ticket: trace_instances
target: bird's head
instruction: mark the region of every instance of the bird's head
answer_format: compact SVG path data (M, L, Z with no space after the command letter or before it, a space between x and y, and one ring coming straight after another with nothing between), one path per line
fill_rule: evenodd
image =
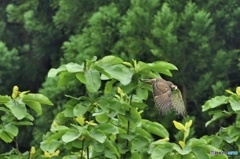
M170 85L170 86L172 90L177 90L179 88L175 85L174 84Z

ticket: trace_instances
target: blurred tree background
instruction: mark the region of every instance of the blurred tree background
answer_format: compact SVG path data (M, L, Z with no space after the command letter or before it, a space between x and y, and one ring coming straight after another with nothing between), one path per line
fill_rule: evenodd
M215 132L214 125L207 129L203 129L205 123L209 117L201 112L201 107L207 99L223 93L225 89L235 88L240 82L240 20L240 1L236 0L228 1L202 1L198 0L188 1L181 0L177 1L169 0L124 0L116 1L106 0L102 1L86 0L51 0L47 1L41 0L0 0L0 81L1 85L0 90L1 94L10 94L13 85L18 85L21 90L30 90L34 92L40 92L49 97L56 107L45 107L44 116L36 120L33 130L22 129L18 141L21 150L29 149L30 145L37 146L43 135L49 128L55 114L64 108L66 99L64 94L70 94L76 96L84 95L86 93L82 85L70 82L68 86L61 86L61 83L56 83L57 79L46 79L46 75L49 69L68 62L75 62L80 63L95 56L100 58L106 55L116 55L126 60L134 59L149 62L160 60L169 62L177 66L179 71L174 72L172 78L164 77L179 86L182 91L189 115L194 117L197 121L194 129L196 137ZM173 128L167 124L178 117L173 115L161 117L157 112L151 97L144 113L144 117L151 120L160 122L171 132ZM8 148L0 146L0 151L3 152ZM25 141L33 141L28 143Z

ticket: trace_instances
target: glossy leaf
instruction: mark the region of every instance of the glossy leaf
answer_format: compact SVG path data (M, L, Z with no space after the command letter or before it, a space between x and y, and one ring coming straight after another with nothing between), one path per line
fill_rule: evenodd
M123 63L123 60L120 58L116 56L110 55L108 56L106 56L96 62L97 65L105 64L109 64L110 65Z
M48 142L46 141L44 141L40 143L40 148L44 151L48 151L50 153L54 153L62 143L62 141L52 140Z
M186 145L183 149L178 145L175 144L173 148L175 150L180 154L182 155L186 155L190 153L192 149L191 148L190 146Z
M42 108L40 103L35 101L25 100L24 103L32 109L39 115L43 114L42 113Z
M76 73L76 77L81 83L86 84L86 79L84 75L84 72L79 72L81 73Z
M162 144L155 147L152 152L151 154L151 158L154 159L163 159L166 154L172 151L172 146L170 144L166 143L167 144Z
M141 155L137 152L132 152L131 157L131 159L142 159Z
M51 68L48 73L48 77L56 77L58 73L59 73L66 70L66 69L65 65L63 65L58 68L57 69Z
M206 123L205 125L206 127L215 121L219 119L225 117L223 116L227 116L227 114L223 112L221 111L223 110L217 110L209 112L210 115L213 114L213 117L211 118L212 119L207 122Z
M62 137L62 141L66 143L73 141L80 137L81 133L77 131L71 130L67 131Z
M19 120L24 119L22 118L26 117L27 113L27 111L26 107L24 103L13 100L11 100L7 103L6 104L6 105L11 111L15 117Z
M13 135L6 132L2 130L0 130L0 137L4 142L9 143L13 141L14 137Z
M133 73L133 71L125 66L126 65L119 64L115 64L117 65L105 65L101 66L105 71L106 72L113 78L118 80L124 85L126 85L130 83L132 79Z
M135 130L136 134L143 136L146 138L151 139L152 137L150 133L142 128L137 127Z
M209 153L200 148L193 148L192 151L196 156L196 157L200 159L200 158L209 159L210 159Z
M100 130L96 129L94 129L90 131L90 136L96 140L101 143L105 142L106 138L107 138L105 134Z
M19 121L17 122L13 122L15 126L16 125L20 125L21 126L22 125L26 125L24 126L29 125L33 125L33 123L28 121Z
M74 116L79 117L80 115L84 115L88 110L88 108L84 106L79 103L80 104L78 104L73 108L73 112Z
M97 115L96 117L96 121L100 123L106 123L108 121L109 117L104 113L104 114Z
M223 96L217 96L209 100L202 106L202 110L203 112L213 108L215 108L222 105L223 104L229 103L228 102L229 97Z
M138 137L133 138L133 140L131 140L131 152L137 151L141 151L146 148L147 148L147 147L149 144L148 140L146 140L146 138L140 136Z
M30 102L28 101L33 102L31 101L42 103L40 104L44 104L52 106L53 104L47 97L41 94L36 94L30 93L25 95L24 95L22 100L24 101L22 102Z
M8 102L11 98L8 96L0 96L0 104L4 104Z
M71 106L67 106L63 112L64 116L67 117L73 117L74 116L73 111L73 107Z
M118 158L120 158L120 154L115 143L110 140L106 139L106 142L105 140L104 145L110 149L112 153L113 151L114 155L115 153L117 157L118 155Z
M110 80L112 81L107 81L106 85L105 83L104 94L108 94L112 91L112 87L115 82L115 80Z
M143 120L143 127L148 131L153 134L157 135L164 138L169 137L169 134L167 130L160 124L156 122L152 122L147 120Z
M71 62L65 65L67 71L71 73L81 72L84 71L84 64L80 65L76 63Z
M98 105L101 109L107 113L109 112L109 110L110 104L105 100L100 100L98 103Z
M240 99L238 98L231 97L229 101L232 109L235 111L239 111L240 109Z
M75 74L67 72L68 71L64 71L60 73L59 76L57 84L59 86L64 86L68 85L69 82L75 80L76 79Z
M101 85L100 74L97 70L87 70L84 75L86 79L86 87L88 91L88 92L93 93L97 92Z
M118 134L119 132L116 126L113 125L109 123L104 123L106 124L102 124L96 127L96 129L98 129L105 133L106 134Z
M12 134L13 136L17 136L18 132L18 128L12 123L7 123L9 124L4 125L3 130L9 134Z

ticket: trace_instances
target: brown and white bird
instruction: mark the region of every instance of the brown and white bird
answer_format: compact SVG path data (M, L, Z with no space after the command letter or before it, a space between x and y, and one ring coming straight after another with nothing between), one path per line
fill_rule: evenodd
M181 93L181 91L177 88L178 87L171 82L163 79L157 78L159 79L140 79L140 81L145 82L152 84L154 101L158 109L163 115L170 111L173 108L178 115L182 115L182 116L186 115L186 110Z

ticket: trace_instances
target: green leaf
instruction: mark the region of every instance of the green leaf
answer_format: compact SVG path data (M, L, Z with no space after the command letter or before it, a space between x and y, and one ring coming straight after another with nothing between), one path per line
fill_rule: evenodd
M153 151L151 155L151 158L155 159L153 158L159 159L163 159L163 158L167 153L171 151L171 149L167 147L163 148L165 147L156 147Z
M147 120L143 120L143 128L144 128L149 132L153 134L157 135L164 138L169 138L169 134L167 130L160 124L156 122L152 122Z
M65 65L67 71L71 73L81 72L84 71L84 64L80 65L72 62L69 63Z
M237 98L234 99L232 96L229 101L232 109L235 111L239 111L240 109L240 100Z
M203 149L197 148L193 148L192 151L196 156L197 158L201 159L202 158L206 159L210 159L209 152L204 151Z
M95 150L97 152L103 152L105 148L103 144L98 142L93 142L93 143L92 147L93 145L93 150Z
M3 130L9 134L9 133L13 135L13 136L17 136L18 132L18 128L12 123L7 123L9 124L4 125Z
M112 152L118 156L118 158L120 158L120 154L117 148L117 146L113 141L106 139L106 142L105 140L104 145L110 149L111 151Z
M88 110L88 108L84 106L83 107L80 103L78 104L73 108L73 112L74 116L78 117L85 114Z
M133 71L125 66L126 65L119 64L115 64L117 65L103 65L101 66L104 70L106 72L110 75L111 75L112 78L119 80L121 84L126 85L130 83L132 79Z
M13 141L14 137L13 135L6 132L2 130L0 130L0 137L4 142L9 143Z
M115 153L108 149L105 149L104 153L104 157L107 158L114 159L118 159L116 156L116 154L113 154Z
M106 72L104 68L103 68L98 65L96 65L93 67L101 73L100 79L103 80L107 80L111 79L111 76Z
M96 129L92 129L90 132L90 136L94 139L101 143L104 143L107 137L106 136L101 130Z
M142 159L141 155L137 152L132 152L131 157L131 159Z
M71 106L67 106L63 112L64 116L67 117L73 117L74 115L73 111L73 107Z
M47 76L50 77L56 77L58 73L66 70L66 69L65 65L60 66L58 69L51 68L49 71Z
M15 126L16 125L25 125L25 126L29 125L33 125L33 123L28 121L20 121L16 122L13 122Z
M236 127L240 128L240 114L237 114L236 119Z
M96 121L100 123L106 123L109 119L109 118L105 113L103 114L97 115L96 117Z
M148 97L148 90L147 89L143 89L139 87L136 89L136 94L139 99L142 100L146 100Z
M175 144L173 148L174 149L180 154L182 155L186 155L190 153L192 149L191 148L190 146L186 145L183 150L179 145Z
M130 112L132 118L138 119L137 120L139 123L141 120L142 119L140 114L137 110L137 108L132 108Z
M117 64L123 63L123 60L121 58L111 55L107 56L106 56L96 62L97 65L106 64L112 65Z
M54 153L62 143L62 141L52 140L50 141L44 141L40 143L40 148L44 151L48 151L50 153Z
M168 76L172 77L172 74L169 70L165 69L159 69L157 70L156 71L156 72L167 75Z
M168 153L172 151L172 145L166 142L166 144L162 143L162 144L156 146L153 150L151 154L151 158L154 159L163 159L164 156Z
M172 64L165 61L157 61L152 64L154 65L149 64L152 70L153 69L154 71L158 71L156 70L160 69L175 70L178 70L176 66Z
M8 102L10 101L8 100L12 99L8 96L0 96L0 104L4 104Z
M66 132L70 129L66 126L59 125L61 126L52 127L51 130L53 132L62 131Z
M221 149L218 149L210 145L199 145L198 147L206 152L208 153L206 154L210 154L211 151L219 152L223 152L222 151ZM217 154L212 156L211 155L211 159L227 159L228 157L228 156L224 154L218 155Z
M19 120L24 119L22 118L26 117L27 113L27 111L26 107L24 103L20 101L11 100L7 103L6 104L6 105L11 111L15 117Z
M79 72L81 73L77 73L76 76L76 77L81 83L86 84L86 79L84 75L84 72Z
M117 81L115 80L110 80L112 81L107 81L105 85L104 92L104 94L109 94L112 90L112 88L113 84Z
M98 106L107 113L109 112L109 110L110 104L105 100L101 100L98 102Z
M27 119L31 121L35 120L34 119L34 117L28 113L27 113L25 117Z
M148 148L149 143L147 139L146 141L146 138L139 136L132 139L130 143L131 143L131 152L138 151L143 151L141 150L146 149L147 146Z
M119 132L117 127L111 124L107 123L103 124L101 124L95 127L95 128L100 130L106 134L118 134Z
M205 145L208 143L203 139L199 139L193 138L189 140L187 144L191 146L192 147L196 147L200 145Z
M5 112L6 113L10 113L10 110L4 107L0 107L0 110Z
M87 70L84 75L86 79L86 87L88 91L88 92L93 93L97 92L101 85L100 74L97 70Z
M202 106L202 110L203 112L213 108L215 108L224 104L228 103L228 101L229 97L223 96L217 96L209 100Z
M142 128L137 127L135 130L136 134L143 136L150 139L152 138L151 134L147 131Z
M50 136L48 136L48 139L47 137L46 141L51 142L53 140L57 140L61 139L64 134L69 130L68 129L57 131L56 132L52 131L55 133Z
M35 101L25 100L24 103L32 109L39 115L43 114L42 113L42 108L40 103Z
M228 133L229 131L229 136L233 138L234 137L238 136L239 137L240 128L233 126L229 126L229 130Z
M68 71L63 71L65 72L61 72L59 75L59 78L57 84L59 86L63 86L68 85L69 82L72 81L76 79L75 74L67 72Z
M24 101L22 102L33 102L31 101L36 102L38 102L42 104L50 105L50 106L54 104L45 96L41 94L36 94L30 93L25 95L24 95L22 100Z
M62 141L66 143L71 142L75 140L80 137L81 133L78 131L74 130L70 130L66 132L62 137Z
M168 70L178 70L177 67L170 63L163 61L159 61L152 63L146 63L139 61L137 66L137 70L140 71L155 71L159 73L166 74L164 75L172 76L172 73Z
M222 112L222 110L217 110L209 112L209 115L212 115L213 113L213 115L212 119L207 122L206 123L205 125L206 127L215 121L219 119L224 117L225 116L229 116L227 114Z

